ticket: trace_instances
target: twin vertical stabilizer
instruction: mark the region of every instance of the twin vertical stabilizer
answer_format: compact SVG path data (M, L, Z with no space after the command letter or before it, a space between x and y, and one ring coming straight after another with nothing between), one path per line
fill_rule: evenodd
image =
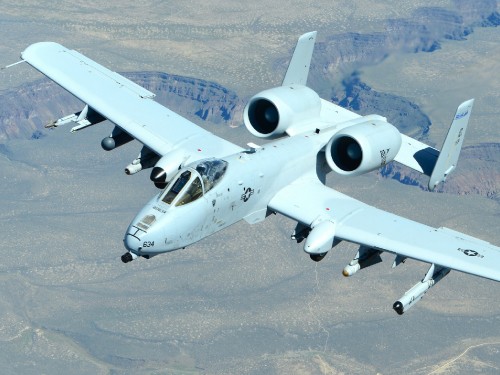
M428 184L429 190L434 190L438 184L445 181L447 177L456 167L470 116L474 100L471 99L462 103L457 110L442 148L440 151L407 136L401 135L403 142L400 151L394 160L431 177ZM299 38L281 86L298 85L306 86L308 76L317 33L315 30L304 34Z
M474 100L470 99L459 106L457 110L438 158L431 174L428 186L431 191L441 182L445 182L446 178L456 167L463 142L468 123L471 113Z
M313 51L317 33L318 32L314 31L302 35L299 39L290 62L284 79L281 86L286 86L294 84L306 86Z
M471 99L460 104L456 112L446 138L440 151L429 146L419 141L405 135L401 135L403 140L401 148L394 160L415 170L430 177L428 185L429 190L434 190L438 184L445 181L447 177L456 167L471 113L474 100Z

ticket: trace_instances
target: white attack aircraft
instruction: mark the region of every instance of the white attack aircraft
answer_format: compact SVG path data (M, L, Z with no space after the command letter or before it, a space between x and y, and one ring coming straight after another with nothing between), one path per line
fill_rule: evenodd
M143 146L138 156L125 170L128 175L152 167L151 180L162 190L150 200L132 221L124 237L124 244L128 251L121 258L125 263L140 257L146 258L183 248L243 219L251 224L257 223L274 213L279 213L298 222L291 238L298 242L304 241L304 250L315 261L321 260L327 252L344 240L360 245L353 260L342 271L347 277L363 268L381 261L380 254L385 251L395 255L393 268L409 258L429 263L430 267L424 278L402 296L392 307L400 315L418 302L429 289L452 269L498 281L500 277L500 248L481 240L444 227L432 228L367 205L325 186L325 176L331 171L348 177L370 172L395 161L429 176L429 190L433 189L455 169L474 100L463 102L458 108L441 151L402 134L381 115L361 116L322 99L306 85L316 32L311 32L300 36L281 87L264 90L251 98L244 111L244 123L250 133L258 137L277 139L261 147L251 144L244 149L218 137L155 102L153 93L73 50L52 42L35 43L22 52L22 59L87 104L80 112L64 117L48 125L50 128L73 122L73 132L109 119L115 126L110 135L102 140L102 148L111 150L136 138Z

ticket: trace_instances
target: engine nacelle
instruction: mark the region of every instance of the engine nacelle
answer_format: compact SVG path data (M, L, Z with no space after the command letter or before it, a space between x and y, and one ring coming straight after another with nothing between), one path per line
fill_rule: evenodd
M273 138L283 135L291 126L295 126L301 123L307 122L319 117L321 106L321 100L317 93L308 87L299 85L286 86L278 87L263 91L250 99L244 110L244 122L249 132L258 137L265 138Z
M400 149L402 141L401 135L397 129L392 125L384 121L378 120L372 120L345 128L336 133L330 140L325 149L326 160L330 168L339 174L355 176L375 170L383 166L395 158Z
M157 188L161 189L165 188L168 182L175 174L179 169L182 164L186 159L182 152L173 151L160 158L153 168L151 172L150 178L154 183Z

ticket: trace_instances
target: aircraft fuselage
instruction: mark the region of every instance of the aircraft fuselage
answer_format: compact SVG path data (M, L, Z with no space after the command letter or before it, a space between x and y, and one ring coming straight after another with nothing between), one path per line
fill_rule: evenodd
M227 170L220 182L198 199L187 204L179 206L165 204L161 199L163 192L152 198L136 216L127 230L124 240L125 247L135 255L148 257L186 247L202 239L243 219L252 224L262 221L269 213L267 207L268 203L277 192L301 176L311 174L323 178L326 171L317 169L325 163L317 163L317 155L329 139L327 134L310 133L294 137L281 139L268 143L261 147L232 155L224 159L228 164ZM195 173L194 166L190 165L186 168ZM176 181L177 176L171 180ZM178 175L182 174L183 168Z

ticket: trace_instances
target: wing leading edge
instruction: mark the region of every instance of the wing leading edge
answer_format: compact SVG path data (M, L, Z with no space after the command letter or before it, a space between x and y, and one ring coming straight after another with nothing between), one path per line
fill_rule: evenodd
M498 281L500 281L500 248L489 243L447 228L433 228L370 206L327 187L312 176L298 181L281 190L269 203L269 208L312 228L320 222L329 221L333 223L335 239L349 241L375 250L386 251L399 255Z
M77 97L94 110L111 121L133 137L159 155L165 155L175 149L181 149L188 155L199 159L203 157L222 157L241 151L239 147L210 133L153 100L154 94L142 87L73 50L53 42L41 42L29 46L21 55L22 59Z

